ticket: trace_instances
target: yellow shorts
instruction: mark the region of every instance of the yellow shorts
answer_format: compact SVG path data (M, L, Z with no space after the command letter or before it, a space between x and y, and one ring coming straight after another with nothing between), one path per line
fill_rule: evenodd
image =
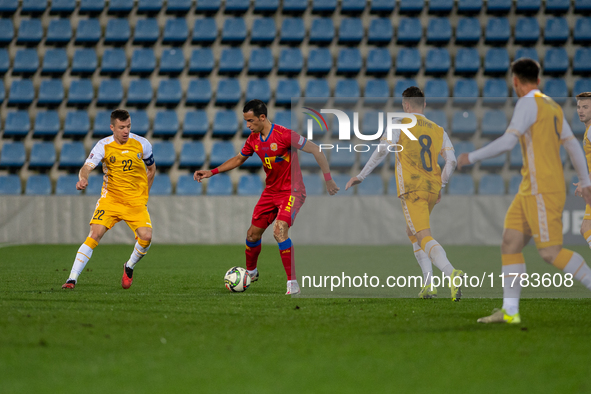
M507 212L504 224L504 228L517 230L526 235L533 236L535 242L538 249L556 245L562 245L563 241L562 224L562 215L566 199L566 195L562 193L544 193L546 194L528 195L517 194Z
M420 231L430 228L430 214L434 207L438 198L438 194L421 191L416 191L414 192L409 192L400 196L403 210L407 224L413 235Z
M144 227L152 228L150 216L146 206L129 206L108 201L101 198L97 201L97 205L92 217L90 224L100 224L110 229L117 223L122 220L126 222L128 225L135 233L137 228Z
M591 206L587 205L586 204L586 208L584 216L584 220L591 220Z

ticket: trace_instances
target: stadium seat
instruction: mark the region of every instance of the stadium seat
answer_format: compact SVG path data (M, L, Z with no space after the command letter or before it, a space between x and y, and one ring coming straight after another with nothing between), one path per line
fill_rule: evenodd
M514 43L521 45L533 45L539 40L540 34L540 27L538 22L535 17L522 17L518 19L515 27L514 36Z
M32 45L36 45L40 43L43 37L43 30L42 25L40 19L22 19L19 26L18 31L17 40L17 44Z
M460 138L470 138L476 133L477 127L477 122L475 113L472 111L457 111L453 113L452 124L452 136Z
M104 10L105 6L105 0L80 0L80 4L79 13L82 14L99 14Z
M273 70L274 60L272 52L270 48L253 48L250 53L250 57L248 63L248 73L258 75L267 75ZM291 51L289 50L282 50L281 55L286 51ZM299 48L294 50L298 52ZM301 58L302 62L303 64L303 58ZM299 52L299 53L301 57L301 52Z
M519 144L517 144L510 152L510 168L513 169L521 168L523 164L523 158L521 148Z
M321 104L326 102L330 96L330 88L327 79L317 79L313 80L308 80L305 91L306 103L316 103Z
M543 67L544 74L551 75L562 75L566 73L569 67L569 58L565 48L561 47L562 48L550 48L546 50L544 58Z
M392 66L392 58L388 49L386 48L375 48L370 50L367 57L366 66L366 75L383 75L388 74Z
M391 20L388 18L372 18L368 30L368 36L367 40L368 44L373 45L386 45L390 43L394 34L393 26Z
M153 92L150 80L148 79L141 79L137 80L131 80L128 90L127 97L127 104L132 105L147 106L151 101L153 96Z
M239 126L238 120L235 111L231 110L224 110L218 111L215 115L213 125L213 131L212 136L215 138L231 138L237 133Z
M78 169L83 166L87 156L82 142L67 142L63 144L60 154L59 168L70 169Z
M102 138L107 137L112 135L114 133L110 129L110 111L106 110L100 110L99 112L98 110L94 119L93 130L93 137L98 138Z
M484 170L499 171L502 169L507 159L507 155L506 152L494 157L480 161L480 169ZM487 142L484 146L488 145L488 143Z
M330 14L334 13L335 10L337 5L337 0L312 0L312 11L313 13L324 14Z
M424 7L425 9L425 4L424 0L399 0L399 10L400 14L417 14L421 12Z
M205 150L202 142L187 142L183 144L180 155L179 164L179 168L188 168L194 170L201 168L204 164L206 159Z
M106 26L104 38L104 43L108 45L123 45L129 40L130 36L130 27L129 22L125 19L109 19Z
M271 99L271 90L269 82L267 79L257 79L253 80L249 80L246 91L245 100L247 102L253 99L258 99L266 103L268 103Z
M299 48L287 48L281 50L278 62L277 74L291 75L298 74L302 71L304 63L302 52ZM272 53L271 55L271 59L266 61L267 68L270 61L271 69L273 65ZM309 53L309 60L312 55L313 51L322 50L324 49L311 49ZM329 71L332 66L332 58L330 58L331 66L329 67ZM259 49L262 51L269 51L271 50L265 49ZM331 53L328 53L329 58ZM251 64L249 61L249 68ZM264 55L267 57L269 55Z
M458 0L458 6L457 10L458 14L478 14L482 8L483 4L482 0Z
M42 74L57 74L62 75L67 70L68 66L68 57L65 49L50 49L45 52L43 60L42 70Z
M333 22L331 18L314 18L312 22L309 35L309 40L310 44L321 45L327 45L331 43L335 35L335 28Z
M63 100L65 96L64 90L61 79L53 79L51 80L43 80L40 85L37 104L39 107L44 106L59 106Z
M31 175L27 180L25 190L25 195L50 195L52 191L51 181L48 175Z
M358 74L360 71L363 63L360 51L356 48L345 48L340 50L337 59L337 74L346 75Z
M447 49L443 48L433 48L428 51L425 62L425 75L442 75L447 73L451 67L451 58L449 53Z
M209 79L193 79L189 81L189 86L187 90L186 100L186 104L190 105L191 104L202 106L206 105L210 102L212 95L212 90L211 85Z
M448 123L447 116L444 110L426 110L424 114L426 118L432 121L438 125L442 127L447 131L448 129Z
M221 0L203 0L198 3L197 4L195 11L197 13L211 14L215 14L221 7Z
M315 48L310 50L308 58L307 69L307 74L312 75L324 75L329 73L332 67L333 63L332 56L328 48Z
M373 154L376 148L372 148L371 150L362 152L360 154L360 167L364 167L367 163ZM387 157L375 167L379 169L383 167L386 162L387 164L388 157ZM377 132L377 124L372 130L368 129L367 130L372 132L374 128ZM372 117L375 115L371 115ZM365 124L365 120L364 118L364 122Z
M485 32L485 43L491 45L506 45L509 40L511 34L511 30L508 18L499 17L497 18L492 18L488 19Z
M187 40L189 33L188 25L185 18L177 18L175 19L167 19L164 29L162 43L164 44L177 45L181 45Z
M209 179L207 186L207 195L227 196L232 195L233 190L233 186L229 174L220 174L216 176Z
M23 142L9 142L3 144L2 149L0 153L0 168L16 169L17 170L21 168L25 164L26 156L25 147Z
M458 24L456 28L455 43L461 45L475 45L479 42L481 35L481 27L479 22L477 18L469 17L463 17L458 20Z
M429 11L428 9L429 14L439 14L446 15L450 14L453 8L454 2L454 0L430 0L429 3Z
M47 0L22 0L21 14L42 14L46 10L47 6Z
M463 153L469 153L475 150L474 144L472 142L468 141L459 141L461 142L457 142L453 143L455 152L455 156L458 157ZM471 169L474 165L472 164L466 166L467 169Z
M221 55L219 62L219 68L218 73L221 75L234 75L240 73L244 67L244 58L242 52L240 48L227 48L222 50Z
M237 194L240 196L260 196L264 188L263 183L258 175L254 174L250 174L248 175L242 175L239 180L237 190Z
M522 179L521 175L515 175L510 178L508 193L508 194L513 195L517 194L518 191L521 183Z
M102 106L109 106L116 107L120 104L123 99L123 87L120 79L106 79L101 81L99 86L97 100L97 105Z
M473 48L458 48L455 59L455 75L474 75L479 71L480 67L480 57L477 49Z
M2 83L0 83L0 104L4 101L5 95L5 91L4 84Z
M574 12L577 13L584 13L588 14L591 10L591 1L587 0L575 0L574 5Z
M573 88L573 92L572 96L575 97L579 94L583 92L590 92L591 90L591 79L587 78L576 79Z
M246 26L245 22L243 18L229 18L225 20L222 31L222 43L236 45L241 44L245 40L247 32Z
M364 30L361 18L345 18L340 21L338 43L342 45L358 45L362 40L364 36Z
M58 112L53 110L47 111L38 111L35 118L34 128L33 133L33 137L48 137L52 139L57 135L60 129L60 121L59 117Z
M255 0L254 3L254 10L253 8L254 13L269 14L273 14L278 10L279 6L279 0Z
M180 74L183 70L185 65L185 61L182 49L178 48L173 48L169 49L163 49L162 55L160 59L159 70L159 74L164 75L176 75Z
M0 0L0 13L8 15L12 15L16 12L18 8L19 2L18 0Z
M64 131L63 138L71 137L78 138L83 137L87 134L90 129L90 122L87 111L70 111L66 114L66 118L64 124Z
M150 127L150 122L146 110L129 110L130 116L132 123L132 132L137 135L144 136L146 135Z
M362 183L357 187L357 194L365 196L372 195L383 195L385 191L384 184L381 175L374 174L370 174L370 175L366 177Z
M510 12L512 5L512 0L488 0L487 3L487 13L490 14L507 14Z
M65 45L71 40L72 36L72 28L69 19L57 19L50 21L47 31L45 43L50 45L54 44L59 45Z
M169 138L174 137L179 129L179 122L178 117L176 111L172 110L164 110L162 111L157 111L154 119L153 130L153 137L162 138Z
M203 184L194 180L192 174L186 174L184 175L180 175L177 182L176 189L176 195L189 196L203 195Z
M131 12L133 8L134 2L133 0L109 0L108 13L111 14L127 14Z
M447 188L450 195L471 195L475 194L475 188L473 179L471 175L467 174L455 174L450 180Z
M572 71L574 75L579 75L583 74L587 75L591 70L591 48L580 48L576 50L575 55L573 61L573 66Z
M153 145L153 149L154 159L158 168L164 168L166 169L172 167L174 164L176 159L176 155L173 142L165 141L163 142L155 142Z
M541 0L517 0L516 5L516 13L535 14L542 8L542 4Z
M19 176L14 174L4 175L0 176L0 195L20 195L22 191L21 181Z
M475 79L457 79L454 86L453 97L453 104L465 105L474 104L479 96L478 86Z
M281 125L287 128L292 128L291 119L291 112L288 110L279 110L281 111L276 111L275 115L274 120L272 123ZM296 128L298 127L293 127Z
M125 70L127 66L127 61L126 57L125 50L118 48L114 49L105 49L101 62L101 74L107 74L115 76L122 74Z
M547 19L546 24L544 31L544 44L559 45L566 43L570 35L569 27L566 18L562 17L553 17ZM576 28L575 33L576 35Z
M192 51L191 57L189 63L189 74L207 75L211 73L213 69L215 61L214 60L213 52L211 48L200 48Z
M31 128L29 116L27 111L18 110L20 111L9 111L6 116L4 127L3 137L11 137L22 138L26 136Z
M134 36L133 43L143 45L154 45L158 39L160 34L160 30L156 18L148 18L146 19L139 19L136 24L134 31Z
M419 18L401 18L399 22L398 30L397 35L397 43L399 44L411 46L415 45L419 43L422 37L423 31Z
M390 195L396 196L397 194L397 180L396 175L392 175L389 179L387 187L387 194Z
M421 67L421 58L419 50L416 48L403 48L399 50L397 59L396 60L396 74L407 75L416 75L419 71Z
M448 18L430 18L428 24L426 36L426 40L427 44L434 45L444 45L448 43L451 39L452 33L452 29L451 24Z
M261 169L263 165L261 159L255 154L254 154L245 161L241 166L242 169L253 170L257 170ZM251 133L249 129L245 127L245 128L242 134L243 136L247 136ZM245 133L244 131L248 132L249 133Z
M282 9L283 13L288 14L301 14L305 12L308 6L308 1L304 0L284 0Z
M17 51L14 60L12 73L15 74L29 75L35 73L39 67L39 60L36 49L22 49Z
M250 37L251 44L255 44L266 45L271 44L274 40L276 36L276 29L275 20L272 18L258 18L253 21Z
M568 89L565 79L555 78L545 80L544 88L543 90L545 94L554 99L557 103L561 105L565 103L567 99L568 95Z
M98 19L91 18L93 19L83 19L79 21L78 26L76 33L75 43L81 45L79 44L88 45L93 45L97 44L101 37L101 27Z
M166 80L161 80L157 89L156 100L156 105L174 106L178 105L181 101L183 92L182 93L181 85L179 79L164 79Z
M163 0L138 0L137 9L137 14L155 14L159 12L163 8L164 2Z
M378 105L385 104L390 96L390 89L388 83L385 79L368 79L364 91L364 104L374 105L372 104Z
M186 112L183 124L183 137L196 138L200 138L204 136L207 132L209 127L209 123L206 111L202 110L197 110L195 111L190 111Z
M330 155L329 159L330 167L335 169L342 170L350 170L354 166L356 153L353 151L349 151L351 145L341 145L335 144L335 148L330 151Z
M301 168L306 170L315 171L319 170L319 167L313 155L308 153L303 152L299 152L301 153L298 153L299 163ZM337 134L338 136L338 131Z
M33 81L30 79L25 79L23 80L16 80L12 81L9 92L8 104L11 105L22 106L26 106L30 105L34 101L35 93L33 85Z
M233 106L237 104L241 97L241 90L238 79L221 79L218 83L217 88L216 101L216 105L224 105Z
M334 102L338 105L353 105L360 101L359 98L361 94L360 88L358 83L356 79L339 79L336 85L334 94L335 98Z
M76 75L92 74L98 67L98 62L96 53L94 49L77 49L74 54L72 62L71 74Z
M210 167L216 167L220 165L229 159L236 155L234 147L231 141L218 141L213 143L211 150L210 157Z
M249 8L250 4L250 0L226 0L225 4L225 8L224 12L227 14L243 14L247 12Z
M195 21L193 30L192 39L192 44L208 45L212 44L216 40L218 33L216 22L214 18L207 17L205 18L200 18Z
M537 51L535 48L518 48L516 52L514 60L517 60L521 58L528 58L532 59L536 61L539 61L539 59Z
M446 80L437 78L435 79L430 79L426 81L424 91L427 103L430 105L444 105L448 100L450 95L449 92L449 88Z
M394 10L396 1L394 0L372 0L370 6L370 13L375 14L391 14Z
M129 73L133 75L144 75L151 74L155 70L156 66L156 58L153 49L149 49L138 49L134 50L131 59L131 63Z
M302 177L305 187L307 196L318 196L323 194L324 187L323 183L324 181L316 174L311 174L309 175L303 175Z
M51 168L56 160L56 153L53 142L38 142L33 145L31 151L29 161L29 169L47 169Z
M394 91L395 102L397 103L401 103L402 93L408 88L412 86L418 86L416 80L411 78L406 78L408 79L397 79L395 84ZM425 93L426 95L428 82L427 83L425 87Z
M275 101L277 105L291 105L292 97L296 98L300 97L301 93L298 81L295 79L283 79L278 81L277 86L275 93Z
M574 111L573 114L572 119L569 123L573 132L576 137L581 138L583 137L586 130L584 123L581 122L577 112L578 111Z
M172 183L170 178L168 174L159 174L154 177L152 186L150 190L150 195L161 196L168 196L172 194Z
M283 19L281 28L280 43L283 44L295 45L299 44L303 41L305 34L305 30L303 18L289 17Z
M504 111L500 110L489 110L484 113L481 127L482 133L482 137L489 138L496 138L500 136L505 133L508 124L506 115Z
M91 175L88 179L88 184L85 190L85 194L88 195L100 195L102 191L103 177L104 176L98 175Z
M479 185L478 194L485 195L505 195L505 185L502 176L498 174L488 174L481 177Z
M546 0L545 5L545 12L551 14L563 14L568 12L570 7L570 0Z
M0 18L0 45L7 45L13 40L14 36L14 25L11 19L5 18L7 19Z
M508 97L508 88L505 79L501 78L491 78L486 80L483 91L483 103L486 105L502 105L507 101Z
M486 53L484 61L484 71L485 75L501 75L506 74L509 69L510 63L509 55L507 49L503 48L490 48Z

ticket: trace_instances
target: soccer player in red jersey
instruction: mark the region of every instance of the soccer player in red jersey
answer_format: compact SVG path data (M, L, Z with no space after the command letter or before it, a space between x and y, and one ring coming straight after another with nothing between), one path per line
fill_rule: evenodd
M274 236L279 245L280 256L287 275L287 294L298 294L300 290L296 277L293 259L293 246L288 231L305 200L306 194L299 165L297 149L313 154L324 175L328 194L335 195L339 189L331 177L328 161L317 145L291 130L279 125L271 123L267 117L267 106L261 101L256 99L247 102L243 109L243 115L248 127L252 132L246 141L240 153L213 170L199 170L194 173L194 179L199 182L219 173L229 171L239 166L255 153L261 158L266 175L266 186L254 210L251 225L247 233L246 244L246 265L252 281L258 280L257 260L261 250L261 237L268 226L275 221Z

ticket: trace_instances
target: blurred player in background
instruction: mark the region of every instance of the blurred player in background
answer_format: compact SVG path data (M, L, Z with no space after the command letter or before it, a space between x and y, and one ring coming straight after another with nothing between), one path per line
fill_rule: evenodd
M566 197L564 174L559 152L561 143L566 149L580 180L580 191L587 204L591 204L591 184L583 152L564 116L562 108L538 89L540 65L532 59L521 59L514 62L511 67L514 88L519 98L512 119L505 134L490 144L473 152L460 155L458 159L458 168L499 155L512 149L520 141L523 156L522 179L519 190L507 212L505 219L502 246L502 271L505 277L503 290L504 298L502 309L494 311L492 315L477 320L482 323L520 323L519 304L521 289L520 279L514 280L517 275L525 274L526 268L522 251L533 236L537 249L544 260L566 273L571 274L591 290L591 270L579 254L563 248L562 215Z
M583 146L587 162L588 168L591 168L591 142L589 139L589 129L591 126L591 92L585 92L576 96L577 100L577 111L580 121L585 124L585 132L583 140ZM583 221L581 225L581 233L591 248L591 206L586 204L586 208ZM574 184L578 187L575 192L575 196L582 196L582 191L578 183Z
M279 245L280 256L287 276L287 294L298 294L300 290L296 277L292 242L288 235L288 231L305 200L306 194L298 160L297 149L313 154L324 175L328 193L333 196L339 189L330 174L330 169L326 158L317 145L291 130L279 125L271 123L268 118L266 105L261 100L251 100L243 107L243 115L248 127L252 131L240 153L213 170L201 170L195 172L194 179L199 182L219 173L229 171L241 165L255 153L261 158L266 176L266 186L254 210L251 225L247 233L246 244L246 265L252 281L258 280L257 260L261 250L261 237L268 226L275 221L274 236Z
M432 237L430 229L430 214L434 207L441 199L441 192L455 169L456 161L452 144L444 129L426 118L423 114L426 104L424 94L418 87L410 87L403 92L402 104L404 112L417 116L417 125L408 130L416 137L417 141L410 140L408 136L399 129L395 129L392 136L393 140L389 141L384 137L359 175L350 179L346 186L346 189L362 182L384 159L389 152L388 147L395 144L403 145L403 150L395 153L398 196L400 198L407 225L406 230L413 247L416 259L423 272L424 281L419 298L432 298L437 296L437 289L432 286L432 263L450 278L451 297L453 301L459 301L461 297L461 286L454 286L453 278L464 275L462 271L454 269L441 245ZM443 173L437 163L438 154L442 156L446 162ZM410 123L408 118L396 120L401 123Z
M122 219L135 232L137 242L129 259L124 265L122 288L127 289L132 285L134 265L149 251L152 237L152 226L147 206L149 191L152 185L156 169L151 145L146 138L130 133L131 121L129 112L120 108L111 113L111 128L113 135L97 142L79 173L79 180L76 186L77 190L84 190L88 184L88 176L95 167L101 163L105 174L101 196L98 201L90 223L90 233L78 251L68 280L61 288L66 289L74 289L79 276L104 234Z

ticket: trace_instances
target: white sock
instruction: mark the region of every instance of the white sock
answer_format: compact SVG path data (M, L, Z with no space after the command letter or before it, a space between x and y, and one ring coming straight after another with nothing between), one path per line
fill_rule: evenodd
M433 274L432 267L432 263L430 259L425 252L421 248L417 241L416 243L412 243L415 257L422 271L423 275L423 285L427 285L431 283L431 281Z
M586 241L591 249L591 236L589 236L586 240Z
M85 266L91 257L93 252L92 248L85 244L82 244L79 249L76 256L70 275L69 279L77 281L78 278L81 272L84 270Z
M256 267L255 269L251 271L252 270L247 270L249 274L250 275L252 276L257 274L258 273L258 269Z
M436 240L433 239L425 244L425 252L431 260L434 265L439 269L447 276L451 276L454 268L449 261L446 256L446 252L442 247Z
M516 274L520 275L526 273L526 266L523 262L522 264L512 264L503 266L502 271L504 276L503 297L503 307L508 315L513 315L519 312L519 305L521 289L522 290L520 276L516 277Z
M574 252L571 258L563 270L563 272L572 274L574 279L576 279L584 285L587 289L591 290L591 269L586 263L580 254Z
M137 241L134 247L134 248L134 249L127 263L126 264L127 267L133 269L136 263L143 258L148 251L151 245L150 243L146 248L143 248Z

